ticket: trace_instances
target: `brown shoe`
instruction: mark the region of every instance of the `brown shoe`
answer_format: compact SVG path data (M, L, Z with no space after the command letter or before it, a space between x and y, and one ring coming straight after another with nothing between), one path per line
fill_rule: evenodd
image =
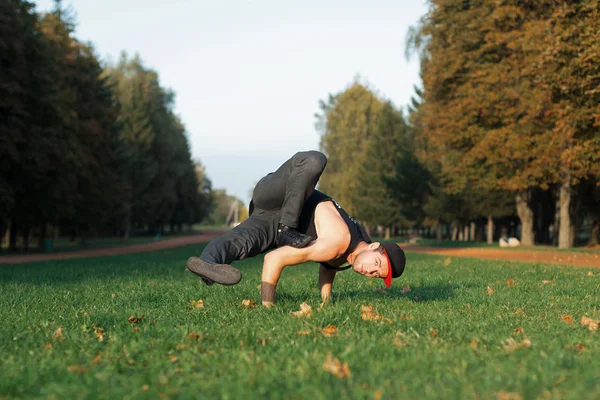
M212 283L217 283L228 286L237 284L242 278L241 272L237 269L227 264L215 264L207 262L198 257L190 257L186 264L187 269L191 272L199 276L208 285L212 285Z

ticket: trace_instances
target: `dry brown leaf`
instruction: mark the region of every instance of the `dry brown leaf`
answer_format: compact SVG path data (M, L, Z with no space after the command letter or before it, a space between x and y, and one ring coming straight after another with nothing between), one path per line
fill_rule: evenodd
M176 362L178 359L178 357L172 354L172 355L169 356L169 361L172 363Z
M562 315L561 318L561 320L570 325L573 324L573 317L570 315Z
M579 343L575 346L574 347L579 353L583 352L588 351L582 344L583 343Z
M582 316L581 322L581 326L588 326L589 331L597 331L600 324L600 321L589 318L585 316Z
M430 328L430 337L432 338L436 338L438 337L438 333L436 329Z
M515 335L522 334L524 333L524 329L523 327L519 327L514 329L514 333Z
M522 400L523 398L521 394L517 392L509 392L501 391L496 394L497 400Z
M513 314L514 315L524 315L524 313L523 309L519 307Z
M473 349L476 350L478 349L478 342L476 338L472 338L472 340L469 346Z
M144 384L141 388L142 391L147 391L149 390L149 386L148 384Z
M197 341L200 339L200 335L195 332L190 332L187 336L189 339Z
M196 301L192 300L190 300L189 305L190 308L193 309L203 309L204 307L204 301L201 299L200 299Z
M397 337L396 337L394 341L394 345L395 345L401 348L405 346L406 344L401 338Z
M252 309L256 308L255 302L253 300L249 299L246 299L242 301L242 306L245 307Z
M302 331L297 331L297 334L300 335L309 335L310 333L310 331L306 330L300 330Z
M100 342L103 342L104 340L104 328L94 327L94 333L97 338Z
M510 278L509 277L506 281L507 285L510 286L514 286L515 284L515 283L514 279Z
M382 396L382 392L380 390L376 390L374 393L374 395L373 399L376 400L381 400Z
M362 305L361 308L361 316L363 320L381 320L382 318L374 309L372 306L368 306Z
M321 332L324 336L328 337L332 337L337 335L337 329L336 325L328 325L328 326L322 329L321 328Z
M547 284L551 283L553 281L549 280L542 280L542 284L546 285Z
M64 336L62 327L60 327L56 329L53 334L53 341L60 340L64 340L65 338Z
M487 292L490 296L491 295L495 292L494 291L488 284L487 291Z
M517 342L512 338L509 338L505 341L504 346L505 350L510 351L508 352L523 348L530 348L531 346L531 341L527 338L524 339L521 343Z
M112 293L111 296L113 299L116 297L115 293Z
M531 346L531 342L529 338L525 338L522 343L522 347L526 348L530 348Z
M129 322L132 323L137 323L142 320L145 314L142 314L142 315L138 317L136 316L130 316L128 319Z
M181 350L186 349L191 347L191 344L187 343L189 344L178 344L176 347L177 350Z
M444 266L447 266L451 264L451 260L452 261L450 257L447 257L444 262Z
M44 345L44 349L47 350L51 351L53 347L52 343L47 343Z
M411 290L410 286L403 286L400 293L405 294L411 291Z
M350 370L347 362L342 364L337 358L332 357L331 351L330 353L329 351L323 365L323 369L328 372L341 379L351 376Z
M67 368L68 372L73 373L77 373L82 374L86 372L87 370L87 368L83 366L77 365L72 365Z
M306 317L310 316L312 309L312 307L305 302L303 302L300 306L300 310L298 311L292 312L293 317Z
M102 356L103 355L99 352L94 358L91 363L93 367L94 366L97 365L100 360Z
M594 275L592 271L589 271L587 274L587 276L594 276Z

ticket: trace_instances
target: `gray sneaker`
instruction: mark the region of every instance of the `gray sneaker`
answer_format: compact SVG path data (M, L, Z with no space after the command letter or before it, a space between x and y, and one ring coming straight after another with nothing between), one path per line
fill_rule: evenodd
M214 283L218 283L222 285L234 285L240 282L242 278L241 272L237 269L227 264L213 264L205 261L198 257L190 257L186 264L187 270L199 276L207 285L211 285Z

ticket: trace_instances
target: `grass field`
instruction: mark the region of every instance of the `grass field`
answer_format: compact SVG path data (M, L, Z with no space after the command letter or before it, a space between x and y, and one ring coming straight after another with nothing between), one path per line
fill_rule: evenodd
M549 398L600 399L600 333L581 326L582 316L600 320L600 270L440 257L409 253L406 273L384 294L382 283L345 271L336 278L333 303L319 311L316 264L287 268L278 289L278 303L274 309L244 307L242 303L246 298L259 304L261 257L238 263L245 277L236 287L204 286L196 277L183 271L186 258L200 252L200 246L131 255L0 267L0 398L176 398L395 399L399 398L522 399ZM292 315L304 301L314 308L309 318L297 318ZM360 311L362 306L372 306L381 319L364 320ZM189 302L203 300L203 309Z

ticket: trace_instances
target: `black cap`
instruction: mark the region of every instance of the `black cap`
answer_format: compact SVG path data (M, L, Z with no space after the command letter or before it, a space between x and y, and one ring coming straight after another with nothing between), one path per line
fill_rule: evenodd
M402 275L405 267L406 260L404 252L397 243L389 242L385 242L380 245L385 249L385 253L387 257L389 265L391 269L391 277L390 279L390 274L388 272L388 276L385 280L386 286L390 287L391 283L391 279L392 278L396 278Z

